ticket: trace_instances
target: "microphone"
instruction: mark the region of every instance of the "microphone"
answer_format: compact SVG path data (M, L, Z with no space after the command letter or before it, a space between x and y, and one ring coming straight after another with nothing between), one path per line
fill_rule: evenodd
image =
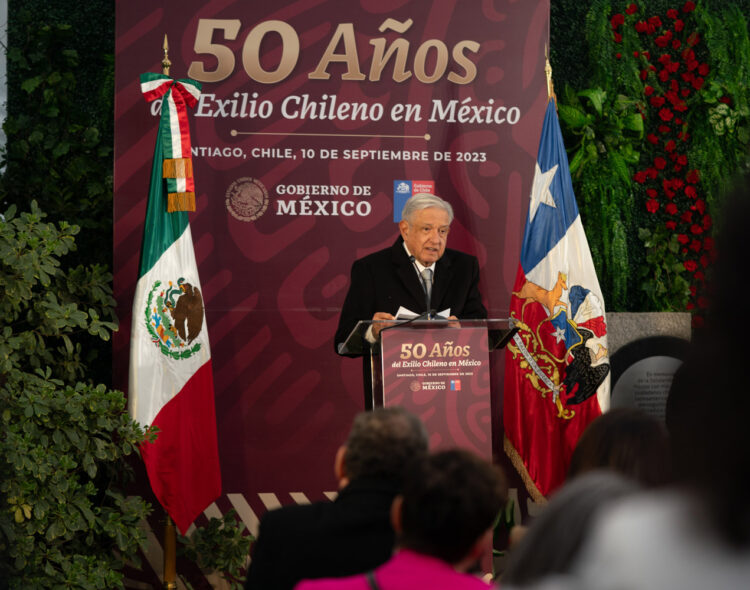
M397 327L404 326L416 321L423 320L429 320L436 314L435 310L431 309L413 317L403 321L386 326L381 329L381 333L384 331Z

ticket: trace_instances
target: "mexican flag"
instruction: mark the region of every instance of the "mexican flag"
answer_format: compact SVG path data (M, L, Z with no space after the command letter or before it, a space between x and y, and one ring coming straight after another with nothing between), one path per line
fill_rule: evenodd
M144 230L139 275L133 304L129 380L129 409L131 417L144 426L156 426L160 430L154 443L143 443L141 450L152 488L157 498L183 534L194 520L222 492L218 452L211 356L200 285L187 211L167 212L167 198L164 175L164 127L169 125L170 109L166 108L171 89L166 89L153 163Z

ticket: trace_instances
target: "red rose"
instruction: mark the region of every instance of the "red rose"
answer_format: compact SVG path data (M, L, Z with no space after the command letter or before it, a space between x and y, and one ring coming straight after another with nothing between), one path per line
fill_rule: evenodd
M668 15L666 16L672 19L676 19L678 16L678 11L675 9L669 9L666 14Z
M653 16L648 19L648 24L658 28L662 26L662 22L659 16Z
M677 49L679 49L681 45L681 41L678 39L673 39L672 42L672 48L676 50Z
M658 210L659 206L659 202L655 199L651 199L646 202L646 207L649 212L653 214L654 213Z
M676 103L675 103L673 108L679 112L684 112L688 109L687 105L684 101L680 101Z
M633 56L634 58L638 58L639 56L639 52L637 51L633 51Z
M682 170L683 166L676 164L673 168L674 172L677 173L678 173Z
M658 138L656 135L652 134L648 134L647 137L647 141L655 145L658 143Z
M702 216L705 212L706 204L704 200L702 199L698 199L695 204L696 209L697 209Z
M727 96L724 96L719 99L719 102L721 102L728 105L731 105L731 98Z
M638 8L636 4L632 3L627 7L625 12L629 15L631 15L637 12Z
M702 86L705 80L701 77L696 77L692 82L692 86L697 90L699 90Z
M642 54L642 56L646 58L646 60L650 60L650 52L648 51L643 51Z
M681 126L683 122L682 119L678 118L675 118L674 123L679 126L680 124Z
M673 215L674 215L678 212L677 207L673 202L671 202L666 205L665 210L668 214Z
M676 228L676 222L674 221L667 221L665 225L668 230L674 231Z
M681 96L686 98L687 97L690 95L690 89L688 88L683 88L685 89L681 90Z
M694 32L689 35L687 42L690 46L694 46L697 45L700 41L700 35L696 32Z
M676 144L674 140L669 140L665 145L664 150L665 148L665 151L670 153L674 151L676 147Z
M687 62L687 67L688 71L692 71L698 68L700 63L696 60L691 60Z
M656 156L654 160L654 167L658 170L663 170L666 166L666 159L660 156Z
M686 210L688 211L684 211L680 218L680 220L684 223L688 224L692 223L692 215L693 215L692 211Z
M697 239L693 239L689 247L692 250L696 252L700 251L701 247L701 241Z
M660 64L665 65L671 62L671 57L668 53L664 53L657 60Z
M703 296L698 298L698 304L699 308L703 309L707 308L709 304L709 300L705 297L704 298Z
M617 43L621 43L622 41L622 35L619 33L614 33L614 42Z
M698 235L702 234L704 230L701 226L697 224L692 224L690 230L692 234Z
M687 260L683 262L685 269L690 272L694 272L697 268L697 264L692 260Z
M666 67L666 69L671 73L676 73L680 66L679 62L675 62L668 63Z
M647 31L647 25L645 21L640 21L636 23L634 27L637 32L639 33L643 33Z
M658 108L664 105L665 101L665 98L661 96L652 96L649 101L652 106Z
M660 81L665 82L669 79L670 75L669 71L667 69L663 69L659 72L658 77Z
M659 36L654 39L654 42L658 47L663 48L667 46L669 42L670 39L665 35L661 36Z
M704 254L700 257L700 261L701 265L705 268L709 265L710 261L709 257Z
M657 170L654 168L648 168L646 171L648 178L653 179L657 178L658 174Z
M662 108L659 112L659 116L664 122L672 120L674 116L671 110L667 108Z
M691 49L685 49L682 53L682 57L685 62L687 63L695 60L695 55L693 50Z
M648 70L644 69L645 70L641 70L640 75L640 79L645 81L648 75Z
M695 75L691 72L687 71L689 72L685 72L681 73L681 78L686 82L690 82L694 79Z
M670 90L674 93L678 92L679 86L676 80L674 79L673 78L670 82Z
M700 175L698 169L694 169L689 171L686 177L687 182L691 184L696 184L698 183L700 179Z
M647 177L645 171L639 171L634 174L634 180L639 183L642 184L646 181Z
M690 302L686 303L686 308L688 311L694 309L695 307L694 303ZM693 316L692 321L693 327L697 327L696 325L696 321L698 318L698 316Z
M688 198L695 199L697 196L697 192L694 186L687 186L685 189L685 194Z
M654 89L652 86L648 85L644 87L644 92L646 96L650 96L653 94L654 90Z
M709 73L710 69L708 64L706 63L701 63L698 68L698 72L701 76L705 76Z
M611 19L611 25L612 29L616 29L620 26L625 23L625 18L623 14L619 13L616 13Z
M661 125L658 127L658 131L663 134L666 134L670 132L670 127L666 125ZM667 109L662 109L665 110Z
M688 236L684 234L679 234L677 237L678 242L683 245L684 245L690 240Z
M680 179L676 178L671 181L672 187L676 190L678 190L684 186L684 182Z
M690 0L687 0L682 8L683 12L687 13L691 12L695 10L695 3Z
M618 54L617 52L615 56L616 58L617 59L621 59L622 55L622 54L618 52Z
M708 253L712 251L714 246L714 242L712 238L707 236L704 240L703 245L704 251L705 249Z
M681 19L676 19L674 25L674 30L677 32L681 32L684 28L684 23Z
M698 270L694 275L694 279L697 281L704 281L705 277L702 271Z
M648 188L646 191L647 196L650 198L656 198L657 194L657 191L653 188Z
M710 215L706 214L703 218L703 228L706 230L710 229L712 225L712 220Z
M687 157L685 154L681 154L677 156L677 163L682 166L688 165L687 164Z
M697 315L693 315L691 323L693 328L702 328L704 325L705 321L703 317Z
M695 285L690 285L689 289L692 297L695 297L696 293L697 290Z

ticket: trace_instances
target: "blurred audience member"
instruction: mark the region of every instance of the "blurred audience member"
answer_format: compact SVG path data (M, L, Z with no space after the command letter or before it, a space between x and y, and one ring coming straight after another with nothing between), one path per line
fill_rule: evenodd
M667 405L667 424L672 442L676 480L679 486L673 490L633 497L604 514L587 543L576 569L580 586L604 590L626 588L637 590L673 588L684 590L703 588L746 589L750 583L750 503L747 496L750 479L750 429L747 424L750 413L750 400L745 373L747 342L736 297L747 290L748 283L744 269L747 256L747 225L750 218L750 184L746 184L726 202L724 220L720 227L711 305L704 329L697 334L689 357L675 375Z
M245 588L249 590L291 590L298 581L304 578L318 578L326 576L345 576L369 570L383 563L391 557L395 539L390 520L391 503L401 490L405 474L413 463L418 463L426 457L428 446L427 434L420 420L401 408L391 406L356 415L347 441L338 451L334 463L334 470L339 483L340 491L335 501L283 507L266 513L260 523L258 538L254 545Z
M297 590L485 590L492 587L479 578L467 572L473 569L484 552L490 550L493 524L506 499L506 485L500 469L462 449L437 452L408 475L402 496L396 497L392 510L392 523L398 535L398 549L393 558L378 568L361 575L347 578L304 581L297 586Z
M632 479L647 487L654 487L668 483L671 475L669 441L667 431L659 421L636 409L618 408L609 411L593 421L582 434L573 452L568 472L569 479L592 470L608 469Z
M527 529L522 538L510 548L508 565L501 577L502 585L517 588L535 585L548 577L564 575L568 573L586 537L589 533L596 514L602 507L638 490L636 482L611 471L590 471L568 482L553 495L549 503Z

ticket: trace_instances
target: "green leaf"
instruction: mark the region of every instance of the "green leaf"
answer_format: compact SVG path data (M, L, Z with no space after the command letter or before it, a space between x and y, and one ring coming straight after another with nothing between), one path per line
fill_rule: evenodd
M592 88L579 91L578 95L589 99L597 113L601 118L603 109L603 104L606 97L606 92L600 88Z
M26 79L22 82L21 87L26 93L31 94L42 82L41 76L34 76L36 77Z
M579 129L583 127L588 123L588 119L586 113L580 110L570 106L560 104L558 107L558 113L560 118L567 126L575 129Z

